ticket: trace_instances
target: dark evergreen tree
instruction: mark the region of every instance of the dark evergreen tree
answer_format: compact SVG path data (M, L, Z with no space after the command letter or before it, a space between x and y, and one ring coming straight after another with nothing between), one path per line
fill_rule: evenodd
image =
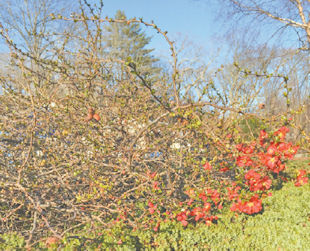
M137 70L141 75L149 79L159 73L159 67L156 67L156 62L159 60L150 54L154 50L145 48L149 43L151 41L151 37L149 37L141 30L140 24L136 23L132 23L128 24L126 22L122 23L112 22L105 26L105 36L104 40L106 47L106 51L109 57L126 61L126 62L131 61L134 63ZM116 14L115 17L116 20L126 20L126 16L124 12L119 10Z

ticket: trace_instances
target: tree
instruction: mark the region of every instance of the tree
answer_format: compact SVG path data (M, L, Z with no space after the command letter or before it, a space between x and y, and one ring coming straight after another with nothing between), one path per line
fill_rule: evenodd
M229 13L238 16L253 16L256 21L275 21L279 24L281 24L281 28L293 30L296 34L300 43L300 49L305 50L310 50L310 0L277 0L273 1L259 0L227 0L226 2L230 3L232 8L233 12Z
M23 1L19 0L3 0L0 4L0 23L4 29L7 29L10 36L19 47L24 50L24 52L29 54L36 58L40 58L43 54L47 55L46 51L52 45L58 37L54 33L60 33L66 27L63 22L54 22L50 17L50 13L55 12L58 14L64 14L69 7L72 11L71 5L72 1L59 0L55 1L51 0L27 0Z
M12 53L16 49L21 52L20 57L27 62L27 67L37 73L33 78L33 82L31 86L36 85L41 86L47 83L49 68L43 61L47 59L55 59L55 50L59 49L59 43L64 37L66 32L72 29L73 25L66 23L62 20L54 20L51 16L52 12L61 15L67 14L68 10L74 11L74 7L71 6L74 1L56 0L3 0L0 4L0 28L2 28L0 34L0 42L4 41L2 49L6 52L11 52L11 59L9 55L6 56L12 60L5 65L10 65L11 69L0 69L1 73L10 78L19 78L20 70L15 63L19 60L15 57L19 53ZM12 88L23 91L25 87L21 81L11 81ZM7 38L11 39L12 43L8 43ZM51 90L54 87L50 85ZM6 48L6 46L11 48Z
M123 23L112 22L105 26L105 36L104 41L106 49L106 52L110 58L118 59L127 62L132 62L140 73L145 77L153 75L159 73L159 68L154 65L159 60L150 54L154 49L147 49L146 46L151 42L151 37L146 36L146 35L141 29L140 25L137 23ZM124 12L118 10L115 16L115 20L126 20L126 16Z

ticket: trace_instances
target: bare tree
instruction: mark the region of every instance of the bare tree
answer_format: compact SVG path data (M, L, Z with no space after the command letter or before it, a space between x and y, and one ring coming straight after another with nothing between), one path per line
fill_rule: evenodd
M296 34L301 45L299 49L306 50L310 49L310 0L277 0L273 1L259 0L226 0L226 1L232 9L230 7L230 14L240 17L249 16L253 16L255 20L260 22L263 21L274 21L281 25L282 28L287 29L292 29Z
M57 38L55 34L59 33L64 30L64 22L54 22L49 15L53 12L59 14L63 14L69 10L73 11L72 1L58 0L55 1L51 0L3 0L0 4L0 23L3 29L6 29L11 38L18 44L20 48L34 57L39 58L44 54L46 55L46 51Z

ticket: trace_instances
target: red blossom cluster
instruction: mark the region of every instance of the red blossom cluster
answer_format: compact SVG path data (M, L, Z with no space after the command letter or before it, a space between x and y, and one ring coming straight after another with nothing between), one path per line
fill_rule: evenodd
M191 222L203 222L208 225L214 222L218 219L214 214L219 212L225 204L231 205L230 208L233 212L243 213L251 215L261 212L263 208L261 199L272 195L268 190L270 189L274 178L278 178L282 181L287 181L282 171L286 168L285 163L288 159L292 159L297 152L298 146L285 142L285 137L289 130L285 127L282 127L271 135L262 130L258 139L258 143L252 142L249 144L239 144L235 146L238 154L234 158L237 168L240 166L243 174L238 182L233 181L229 182L220 182L220 189L214 189L209 186L202 190L190 188L184 193L188 196L187 200L179 203L179 210L174 213L167 211L161 215L159 208L151 202L148 203L148 209L150 214L154 217L156 212L159 219L153 229L157 231L163 217L178 221L185 227ZM228 162L218 164L219 168L206 161L202 166L209 176L211 170L223 172L231 169L234 167L228 166ZM299 186L308 182L307 172L304 170L300 170L295 185ZM154 173L151 178L155 177Z
M308 179L309 180L307 176L307 171L305 170L298 170L298 174L296 179L295 186L301 186L308 183Z
M235 182L233 182L231 187L228 187L226 188L228 193L228 199L231 201L235 200L239 197L239 193L238 193L241 188L240 186L237 186Z
M268 142L269 136L263 129L260 133L259 140L260 149L256 142L252 142L249 146L241 144L235 146L240 153L238 157L236 162L237 166L242 167L251 167L264 169L265 166L268 170L278 174L286 168L285 163L284 165L283 160L292 159L297 152L299 146L293 146L293 144L284 142L286 134L290 130L286 127L282 127L273 134L275 137L273 141Z
M223 208L221 204L218 204L220 200L220 194L217 190L211 189L207 189L201 192L197 195L194 189L190 189L185 193L190 197L186 204L188 207L176 215L176 219L181 222L181 224L185 227L192 218L196 222L200 220L204 221L208 225L212 222L218 218L209 214L214 204L219 209ZM193 205L197 205L192 208L189 208ZM202 206L197 206L198 203Z
M249 201L243 201L243 203L240 199L236 202L238 203L233 203L230 209L233 211L242 212L250 215L253 214L260 212L262 209L262 200L260 199L258 194L255 194L255 195L251 197Z
M150 214L154 214L156 209L157 209L157 205L155 205L151 202L150 201L148 202L149 210Z
M254 142L248 145L242 144L235 145L239 154L236 160L236 166L250 169L244 174L245 183L251 192L256 192L250 199L242 201L242 199L238 197L238 189L233 187L228 189L228 199L237 201L231 205L231 210L234 211L250 214L259 213L262 209L262 200L259 198L267 195L265 191L269 190L272 184L272 180L268 174L274 173L279 175L286 167L284 162L288 159L292 159L297 152L299 146L295 146L291 143L284 142L286 135L289 131L288 127L282 127L273 133L273 135L268 135L267 131L261 130L259 137L259 145ZM287 181L284 177L278 176L283 181ZM304 176L300 176L300 180L302 181Z
M209 162L206 162L203 166L206 171L210 171L212 168L212 167Z
M245 174L246 183L249 187L251 192L252 191L262 191L267 190L271 187L272 181L268 176L263 176L252 169Z
M186 210L186 211L181 212L176 215L176 219L180 222L182 222L180 223L184 226L187 226L188 224L188 223L187 219L190 212L188 211L190 210Z
M250 159L252 158L246 155L241 155L243 156L238 156L237 159L237 166L242 167L248 167L252 166L254 162L252 161L254 160Z
M274 136L276 136L280 138L280 140L284 141L283 140L285 139L286 135L287 132L288 134L289 130L287 127L284 126L282 127L274 133Z
M259 142L261 146L264 146L265 142L268 138L268 135L265 130L261 130L260 133L259 138Z
M205 223L205 224L209 225L213 222L217 220L219 218L216 216L210 215L209 212L211 209L211 204L209 203L205 203L203 207L196 207L191 210L185 210L177 214L176 217L177 221L182 222L180 223L184 226L187 226L189 222L189 217L193 217L195 221L196 222L200 220L201 218Z

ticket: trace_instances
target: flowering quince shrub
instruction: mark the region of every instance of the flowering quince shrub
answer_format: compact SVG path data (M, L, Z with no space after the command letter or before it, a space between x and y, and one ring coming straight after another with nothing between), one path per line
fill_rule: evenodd
M60 32L56 43L49 43L48 51L53 52L49 59L28 53L12 38L6 29L0 29L0 35L10 50L9 66L1 76L0 111L4 111L0 121L0 150L1 154L0 183L0 233L16 231L24 235L28 248L42 238L48 237L45 247L57 244L65 234L77 231L83 228L93 232L101 228L112 229L116 224L125 225L130 229L151 229L158 231L165 221L173 221L185 227L192 224L201 223L209 225L216 222L223 208L239 213L254 214L262 211L264 198L285 179L286 160L293 157L298 148L284 139L289 129L283 127L273 133L261 132L258 140L235 145L234 140L239 140L236 134L245 139L257 135L259 128L267 123L277 127L278 116L274 119L254 111L258 119L243 119L253 117L245 110L255 101L256 83L252 90L254 100L240 101L226 100L226 88L217 90L214 84L223 78L201 62L189 59L193 64L179 64L178 51L166 32L152 22L148 23L141 18L128 19L101 18L101 8L94 8L85 1L80 1L80 13L65 17L51 13L49 21L55 24L49 27L59 27L63 22L74 25L78 22L80 29ZM149 27L165 39L171 51L171 65L152 69L154 64L146 65L136 57L116 58L109 47L102 39L103 25L119 25L125 29ZM304 184L308 181L307 174L301 170L297 177L296 186ZM248 82L237 66L241 84ZM47 30L47 34L53 34L54 30ZM230 66L226 69L231 72Z
M202 169L206 172L206 176L210 176L212 172L218 172L225 173L233 168L224 165L230 163L235 171L235 178L218 181L209 179L204 188L190 188L184 192L188 197L177 205L173 211L165 210L165 206L150 200L147 206L149 215L151 219L149 223L154 226L153 230L157 232L162 221L174 220L179 222L185 227L190 223L194 224L198 222L202 222L209 225L218 221L218 215L225 206L229 206L230 210L237 213L242 213L250 215L257 214L263 210L263 198L273 195L270 191L272 187L282 182L289 181L286 177L286 162L294 157L299 147L285 141L286 134L290 131L284 126L272 133L268 133L262 129L257 140L246 144L239 144L235 145L235 152L228 155L232 160L221 162L217 165L213 165L208 161L202 165ZM308 182L307 172L299 169L296 181L295 186L299 186Z

